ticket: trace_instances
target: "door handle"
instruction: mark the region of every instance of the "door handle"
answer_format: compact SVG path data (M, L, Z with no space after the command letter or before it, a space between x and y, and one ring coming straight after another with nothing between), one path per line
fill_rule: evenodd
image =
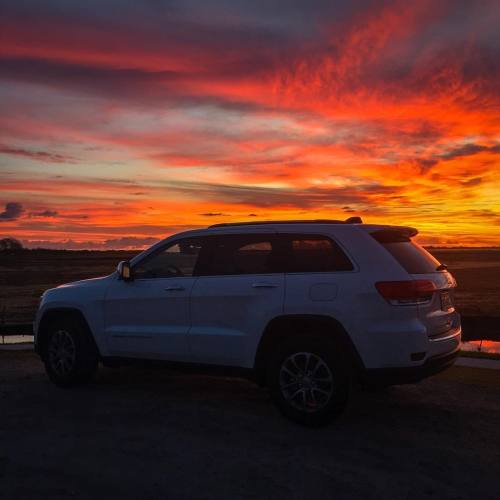
M279 286L277 285L272 283L260 282L256 282L258 283L253 283L252 286L254 288L276 288Z
M185 288L179 285L171 285L173 286L169 286L164 289L166 291L183 291L184 289Z

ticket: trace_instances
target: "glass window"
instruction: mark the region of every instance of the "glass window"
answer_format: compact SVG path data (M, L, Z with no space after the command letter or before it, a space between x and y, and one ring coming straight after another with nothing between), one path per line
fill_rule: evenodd
M162 249L158 252L138 263L133 269L133 277L137 279L143 279L162 278L190 276L194 275L198 259L202 246L202 238L191 238L178 241Z
M290 241L289 248L289 256L287 268L288 272L323 272L348 271L353 269L352 263L342 250L334 241L327 237L318 235L288 235Z
M261 274L279 272L275 249L272 235L250 235L227 235L217 237L214 247L214 253L211 274L218 275Z
M398 231L382 230L371 234L399 263L409 274L422 274L431 273L437 271L440 266L439 261L423 248L414 242L408 237Z

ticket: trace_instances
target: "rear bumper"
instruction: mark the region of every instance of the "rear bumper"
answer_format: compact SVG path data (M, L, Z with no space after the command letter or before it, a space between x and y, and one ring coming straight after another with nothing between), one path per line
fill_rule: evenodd
M429 358L422 365L410 367L394 368L368 369L366 370L363 378L366 383L370 385L393 385L414 383L445 370L453 365L459 354L460 348L458 345L455 350Z

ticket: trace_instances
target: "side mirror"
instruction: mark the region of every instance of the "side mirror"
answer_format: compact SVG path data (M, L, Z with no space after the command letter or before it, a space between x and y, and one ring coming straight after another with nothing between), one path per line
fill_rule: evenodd
M130 263L129 261L122 261L118 264L117 269L117 271L120 279L124 281L131 281L132 279L132 274L131 270Z

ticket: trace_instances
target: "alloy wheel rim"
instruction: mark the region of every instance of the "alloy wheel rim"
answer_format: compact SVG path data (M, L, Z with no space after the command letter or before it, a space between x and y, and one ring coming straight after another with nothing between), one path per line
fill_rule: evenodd
M76 356L76 349L74 341L70 333L65 330L57 330L51 337L48 351L50 366L57 375L62 376L68 375L73 368Z
M330 369L323 359L317 355L309 352L298 352L291 355L282 362L279 377L281 393L286 401L297 410L310 413L318 411L325 407L331 398L334 390L334 386L332 373Z

